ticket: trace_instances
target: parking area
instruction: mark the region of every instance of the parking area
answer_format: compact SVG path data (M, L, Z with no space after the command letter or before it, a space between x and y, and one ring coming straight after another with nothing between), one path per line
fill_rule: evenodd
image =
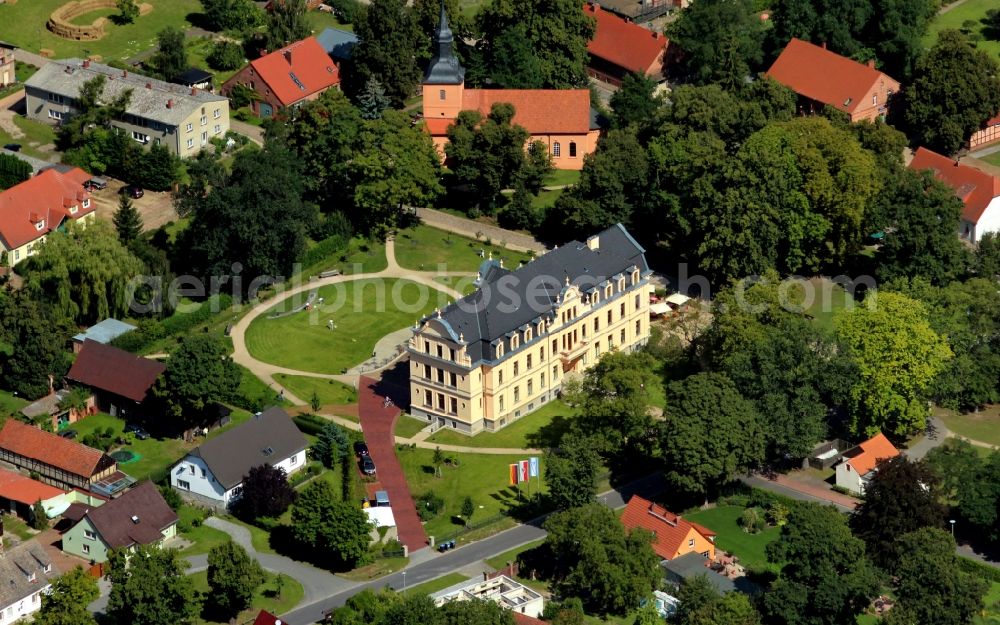
M172 221L176 221L179 217L173 205L173 200L171 192L156 192L145 190L142 198L133 199L133 203L141 215L144 225L144 231L154 230ZM106 189L96 191L92 193L98 219L102 219L110 222L118 206L121 189L125 186L124 182L107 177L108 185Z

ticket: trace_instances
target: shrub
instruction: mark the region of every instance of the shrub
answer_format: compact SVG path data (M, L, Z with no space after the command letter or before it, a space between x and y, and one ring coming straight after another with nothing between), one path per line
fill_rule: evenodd
M329 0L328 4L333 8L334 12L340 21L345 24L351 24L355 23L363 7L358 0Z
M419 517L423 521L430 521L443 513L445 507L445 503L443 499L432 491L428 491L417 498L416 502Z
M740 518L739 523L743 528L745 532L753 534L759 533L763 528L765 522L762 508L752 507L744 510Z
M243 47L238 44L230 41L222 40L214 43L211 51L206 59L210 67L216 70L232 70L240 68L244 63Z

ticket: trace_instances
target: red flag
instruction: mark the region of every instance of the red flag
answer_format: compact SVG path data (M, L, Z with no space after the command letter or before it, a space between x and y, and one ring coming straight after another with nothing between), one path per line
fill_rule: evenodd
M515 485L518 483L518 479L519 473L518 464L509 464L509 485Z
M520 468L520 482L529 482L529 460L523 460L519 462Z

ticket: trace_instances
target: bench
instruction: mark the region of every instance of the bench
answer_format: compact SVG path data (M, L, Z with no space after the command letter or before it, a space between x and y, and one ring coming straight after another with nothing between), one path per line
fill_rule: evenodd
M319 275L320 278L326 278L338 276L342 273L338 270L335 269L322 272Z

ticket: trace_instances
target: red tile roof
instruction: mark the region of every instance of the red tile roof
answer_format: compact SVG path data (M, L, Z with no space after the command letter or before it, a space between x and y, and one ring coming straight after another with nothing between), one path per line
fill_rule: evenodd
M163 537L162 532L171 525L177 523L178 516L165 501L159 490L152 482L147 480L122 494L122 495L88 511L85 516L107 545L112 548L123 548L138 544L143 545L154 544Z
M899 455L899 452L883 434L879 434L870 439L861 443L855 448L845 453L846 461L859 475L863 476L874 469L879 460L893 458ZM850 456L855 450L859 450L856 455Z
M915 170L930 170L938 180L953 188L956 195L964 204L963 218L972 223L977 223L993 199L1000 195L1000 179L968 165L960 164L948 157L943 156L920 146L915 153L909 167Z
M590 94L588 89L554 90L464 89L462 110L477 110L484 115L488 115L494 103L508 103L513 105L515 109L514 123L520 125L533 135L560 134L587 134L591 129ZM428 120L428 130L435 136L443 135L453 120Z
M165 365L158 361L137 356L123 350L88 339L84 343L66 378L87 386L112 393L142 403L155 381L165 370Z
M315 37L311 36L291 44L251 62L251 66L268 86L283 106L288 106L340 83L340 71Z
M654 65L664 53L670 41L660 33L651 31L614 14L601 9L599 4L584 4L584 13L596 18L596 26L594 38L588 43L588 51L591 55L635 73L647 74Z
M65 471L73 475L87 479L107 467L114 465L114 461L107 457L103 452L18 421L9 417L0 431L0 449L26 458L33 459Z
M512 611L515 624L520 625L545 625L546 621L517 612Z
M94 211L93 203L87 208L82 207L82 202L91 196L81 185L92 176L78 168L74 168L68 172L61 173L55 169L48 169L31 178L0 193L0 239L8 249L18 248L53 231L66 219L77 219ZM71 214L69 209L74 206L78 207L76 213Z
M283 623L285 622L279 620L277 617L270 613L265 610L261 610L254 622L253 625L275 625L280 622Z
M693 529L711 542L716 533L698 524L688 521L658 505L639 496L635 495L629 501L621 518L622 524L629 529L642 528L654 533L655 537L653 543L654 550L661 558L670 559L678 552Z
M31 506L40 500L47 500L65 493L64 491L53 486L48 485L12 471L0 469L0 498L8 499Z
M876 69L837 54L822 47L794 38L793 37L768 71L767 75L799 94L813 100L827 104L845 112L852 113L865 102L865 96L879 80L886 79L896 84L894 91L899 91L899 83Z

